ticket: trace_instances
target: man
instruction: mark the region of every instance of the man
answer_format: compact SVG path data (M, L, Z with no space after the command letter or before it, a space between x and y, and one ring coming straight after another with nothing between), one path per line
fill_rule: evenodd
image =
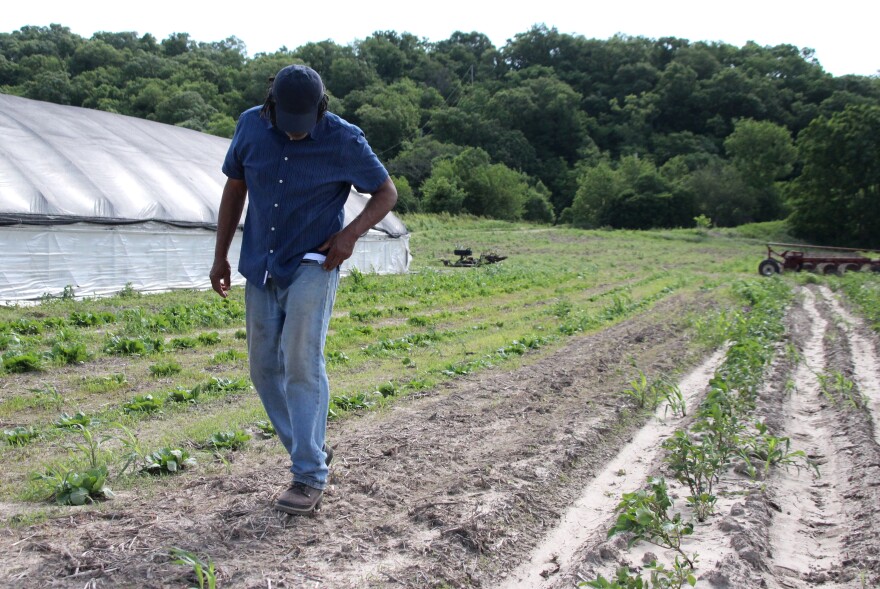
M326 110L328 100L320 75L309 67L293 65L281 69L273 80L266 102L242 113L222 168L227 178L220 205L215 258L210 274L213 290L225 298L232 278L227 255L247 199L248 206L238 270L246 279L246 325L251 378L265 409L291 459L292 484L276 499L275 508L289 514L308 514L320 507L332 451L324 444L330 390L324 360L324 345L338 281L339 267L352 254L357 239L386 216L397 200L397 190L360 129ZM372 196L364 210L344 228L344 205L352 185Z

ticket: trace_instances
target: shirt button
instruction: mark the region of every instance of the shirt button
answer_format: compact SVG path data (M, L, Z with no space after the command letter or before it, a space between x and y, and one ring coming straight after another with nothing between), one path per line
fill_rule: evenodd
M271 231L275 231L275 227L271 227Z
M288 161L288 157L284 157L284 161Z
M274 206L275 207L277 208L279 205L278 203L275 203Z
M275 250L271 249L269 251L270 254L274 253L274 251Z
M279 183L283 183L283 179L279 179Z

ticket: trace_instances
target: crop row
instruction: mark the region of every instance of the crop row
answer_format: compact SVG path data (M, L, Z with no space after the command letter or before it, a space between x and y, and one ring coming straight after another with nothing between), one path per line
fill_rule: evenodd
M802 451L791 450L789 438L773 433L753 415L765 372L784 333L783 318L785 307L791 297L790 290L781 280L738 282L734 290L747 309L727 317L727 339L731 342L724 360L708 384L708 392L700 404L689 427L677 430L663 443L665 471L688 491L685 500L690 512L697 522L702 522L714 512L720 475L739 462L748 476L763 479L774 465L812 467ZM644 578L637 572L621 566L610 580L600 575L594 580L585 582L581 586L610 589L663 588L696 584L695 567L696 557L682 549L682 538L694 533L695 522L672 510L673 505L664 476L651 476L645 487L630 493L624 493L615 511L617 516L607 535L625 534L630 545L641 540L674 551L675 560L667 565L653 562L645 566L648 576ZM643 375L626 394L654 409L663 397L683 416L685 411L680 395L672 394L670 388L647 382Z

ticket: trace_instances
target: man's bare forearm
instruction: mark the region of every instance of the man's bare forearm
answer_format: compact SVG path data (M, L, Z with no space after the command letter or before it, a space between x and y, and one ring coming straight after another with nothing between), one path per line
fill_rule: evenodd
M218 214L217 235L215 250L215 259L226 259L243 212L247 194L247 184L242 180L228 179L224 187Z
M377 189L373 192L365 207L361 212L348 226L352 232L359 236L362 235L382 220L393 208L398 198L397 191L390 177Z

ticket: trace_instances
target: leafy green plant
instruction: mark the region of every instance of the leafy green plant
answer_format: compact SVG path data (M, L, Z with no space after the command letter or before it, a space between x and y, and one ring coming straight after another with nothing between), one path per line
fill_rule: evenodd
M665 377L661 377L653 382L652 386L658 398L662 398L666 403L664 410L664 414L668 411L672 411L673 416L686 417L686 403L680 387L674 382Z
M669 517L668 510L672 507L672 502L668 495L667 485L663 478L649 477L647 488L631 493L624 493L615 511L618 515L614 524L608 531L608 537L621 533L629 533L628 545L632 546L635 542L642 540L661 547L674 550L682 557L689 568L693 569L694 563L693 557L687 555L681 548L682 537L693 533L693 523L683 522L679 513Z
M341 351L331 351L326 353L326 359L329 364L342 364L350 361L350 357Z
M844 404L853 409L865 409L866 403L863 394L856 388L855 383L839 371L832 371L817 375L822 393L833 405Z
M233 430L235 431L217 432L212 434L208 442L210 446L217 450L225 449L232 450L237 450L244 446L251 437L248 433L243 430Z
M716 498L713 494L713 487L718 477L723 465L714 447L694 440L685 431L679 430L663 443L663 447L667 452L664 459L676 480L689 487L691 494L688 499L695 512L697 519L702 522L713 512Z
M107 485L108 469L101 459L100 450L102 445L113 437L105 436L97 437L88 428L81 425L76 425L83 437L83 442L74 442L74 448L88 461L88 468L84 470L77 468L70 468L57 465L49 468L46 472L33 475L34 479L49 485L50 489L49 499L54 498L56 502L62 505L80 505L100 499L108 499L113 497L112 489Z
M57 362L65 364L70 364L83 363L91 359L91 355L84 344L79 342L56 342L49 353L50 357Z
M247 336L247 333L245 329L239 329L235 331L234 335L235 339L244 340L246 340Z
M741 456L745 459L750 467L750 472L754 479L757 474L754 470L754 461L760 462L762 466L762 475L765 479L771 467L776 465L793 466L798 470L812 467L818 476L818 466L808 458L803 450L790 451L790 438L770 435L766 425L761 422L756 422L755 426L757 434L742 436Z
M195 458L190 456L187 450L180 448L174 448L164 447L160 449L144 456L144 465L141 470L151 474L169 474L178 472L188 467L194 466L196 462Z
M140 292L136 290L131 282L127 282L121 290L116 294L120 298L127 299L138 298L142 296Z
M233 379L212 377L210 380L200 383L193 388L194 394L197 389L199 393L223 393L223 394L246 390L250 388L250 381L246 378Z
M145 413L151 413L160 410L162 406L162 402L161 398L155 398L150 394L143 395L137 395L131 401L124 404L123 407L123 411L127 414L142 412Z
M172 338L168 344L169 347L175 350L188 349L192 349L197 347L199 343L198 339L191 337L181 337L179 338Z
M211 360L212 364L216 364L231 363L246 360L248 355L233 349L229 349L229 350L215 354Z
M116 317L113 313L105 312L87 312L72 311L69 317L69 323L74 326L79 327L92 327L108 323L112 323L116 321Z
M62 413L60 417L55 420L54 424L56 428L73 429L80 427L87 427L94 424L96 420L80 411L72 416L66 413Z
M639 376L630 381L628 389L624 389L623 394L629 397L635 401L637 407L642 408L654 409L657 405L656 391L650 384L645 373L639 370Z
M114 494L107 484L108 471L105 465L81 471L68 471L50 468L46 473L36 474L34 478L50 485L52 489L48 499L54 499L58 504L78 506L93 502L96 500L113 498Z
M54 385L49 384L40 388L30 389L35 394L35 398L40 406L48 408L60 408L64 400L61 394Z
M125 386L128 384L127 378L124 373L116 373L104 376L82 377L82 389L91 393L101 393L116 390Z
M668 568L654 561L645 566L650 575L646 580L639 575L632 573L627 567L621 567L617 569L615 578L609 580L600 575L594 580L580 583L578 587L586 587L604 589L679 589L685 585L695 586L697 579L693 573L693 569L683 562L676 556L674 563Z
M174 360L168 360L163 362L158 362L150 366L149 369L150 373L155 377L167 377L181 372L182 368L180 364Z
M170 554L173 559L172 563L182 565L191 566L197 582L199 589L216 589L216 573L214 564L209 558L206 563L202 558L193 553L180 548L172 547L170 550Z
M105 353L112 355L143 355L161 352L164 348L164 341L160 338L143 337L137 338L129 338L117 335L109 335L106 340L103 349Z
M260 420L255 423L255 427L261 432L262 437L267 438L277 435L277 433L274 427L270 421L266 420Z
M201 345L206 346L216 345L220 343L221 339L218 332L215 331L213 332L202 333L197 336L197 340Z
M168 399L175 402L181 403L185 402L192 403L196 403L202 391L197 387L191 389L187 389L183 387L178 387L168 392Z
M29 352L3 356L2 366L5 371L11 373L20 373L42 371L42 363L40 357L34 353Z
M377 388L377 392L383 397L388 397L393 396L399 393L400 389L394 383L389 381L390 382L383 383Z
M3 431L4 438L7 444L11 446L24 446L39 436L39 431L32 426L21 426L11 429L7 429Z

